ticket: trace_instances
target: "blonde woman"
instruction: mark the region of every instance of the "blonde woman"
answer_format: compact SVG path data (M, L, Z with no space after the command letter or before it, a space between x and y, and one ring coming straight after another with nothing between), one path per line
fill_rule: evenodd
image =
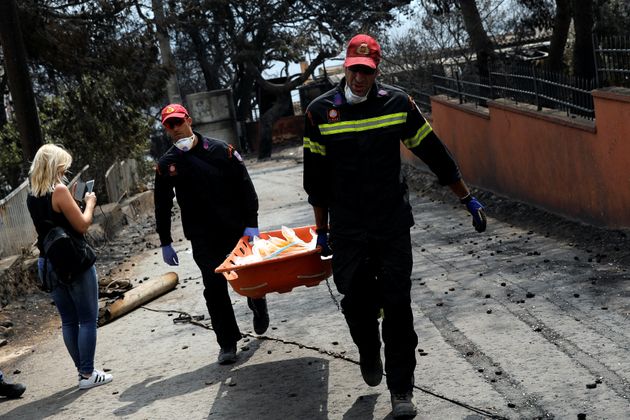
M49 220L56 226L61 226L69 232L81 236L85 234L92 222L94 208L96 204L96 195L88 192L85 197L85 211L81 210L64 182L68 182L65 175L72 162L72 156L62 147L46 143L36 153L29 172L30 182L30 193L27 199L27 205L38 235L37 244L41 254L38 263L40 279L45 274L52 285L51 294L62 320L62 332L65 345L79 373L79 389L86 389L112 382L112 375L94 369L94 360L97 331L98 303L98 284L96 271L93 265L83 272L71 274L73 280L68 285L57 280L53 266L49 260L45 259L42 242L51 227ZM44 271L44 263L48 265Z

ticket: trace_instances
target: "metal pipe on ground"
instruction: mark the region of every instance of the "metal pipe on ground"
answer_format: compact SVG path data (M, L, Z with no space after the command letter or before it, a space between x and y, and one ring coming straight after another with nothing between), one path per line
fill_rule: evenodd
M107 303L102 313L98 320L98 325L100 326L126 314L136 308L166 293L175 288L178 283L178 275L174 272L168 272L156 279L149 280L124 293L122 297L116 300L111 303Z

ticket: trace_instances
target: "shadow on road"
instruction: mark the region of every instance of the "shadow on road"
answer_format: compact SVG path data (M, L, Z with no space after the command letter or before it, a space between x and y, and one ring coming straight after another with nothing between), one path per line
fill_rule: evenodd
M239 358L234 365L223 366L213 363L192 371L168 378L157 376L151 377L131 386L120 394L120 401L130 403L126 406L116 409L113 414L120 417L132 416L154 402L200 392L208 392L208 397L204 401L214 401L208 412L208 418L231 418L260 420L286 418L307 418L311 420L327 420L329 361L323 358L307 357L256 364L252 365L247 363L259 347L259 343L255 341L248 344L248 350L239 352ZM346 418L371 418L374 404L365 404L365 400L350 410L351 416Z
M297 358L253 365L231 371L228 378L223 380L214 399L214 403L209 413L209 418L267 419L298 418L313 420L327 420L329 363L326 359L309 357Z
M52 416L58 415L66 411L66 406L70 405L78 398L82 395L84 391L80 391L77 386L73 386L42 399L20 406L5 414L6 418L24 419L41 418L46 418ZM4 399L2 401L9 401Z
M342 419L345 420L369 420L374 419L374 411L379 394L372 394L358 397L348 411L344 415Z

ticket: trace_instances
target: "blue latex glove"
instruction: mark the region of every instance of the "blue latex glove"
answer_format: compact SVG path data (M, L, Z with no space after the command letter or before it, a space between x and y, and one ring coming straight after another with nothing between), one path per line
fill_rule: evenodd
M329 245L328 230L325 228L316 230L317 237L316 244L321 250L321 256L326 257L332 255L332 251Z
M163 246L162 249L162 253L163 259L165 263L171 266L178 266L179 262L178 257L176 252L172 246L172 244L168 244L170 245Z
M258 228L256 227L246 227L244 231L242 236L247 236L249 239L249 241L252 241L254 236L256 236L260 237L260 233Z
M465 204L467 209L472 216L473 219L472 224L477 232L485 232L487 223L483 205L473 196L470 194L464 198L460 200L463 204Z

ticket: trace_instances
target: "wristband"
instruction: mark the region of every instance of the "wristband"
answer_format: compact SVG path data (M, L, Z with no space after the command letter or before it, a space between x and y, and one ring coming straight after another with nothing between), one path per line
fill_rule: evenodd
M460 203L466 205L464 204L468 204L471 201L473 197L471 193L468 193L467 195L461 198L460 199Z

